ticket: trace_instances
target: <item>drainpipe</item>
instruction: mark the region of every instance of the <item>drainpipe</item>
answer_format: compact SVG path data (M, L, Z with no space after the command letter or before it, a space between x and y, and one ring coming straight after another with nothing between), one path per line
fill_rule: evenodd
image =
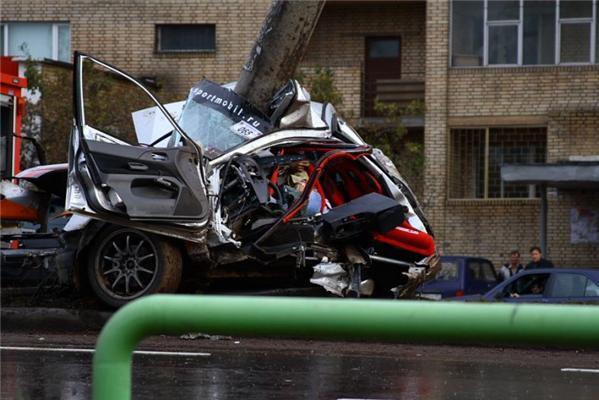
M542 253L547 258L547 212L548 208L547 201L547 187L544 183L540 188L541 196L540 224L540 245Z

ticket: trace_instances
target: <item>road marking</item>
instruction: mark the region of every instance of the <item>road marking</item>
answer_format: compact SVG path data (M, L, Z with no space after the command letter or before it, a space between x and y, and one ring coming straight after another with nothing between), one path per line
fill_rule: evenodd
M94 353L96 349L84 348L66 348L44 347L29 347L7 346L0 346L0 350L23 351L57 352L87 353ZM150 355L182 356L192 356L207 357L211 356L211 353L197 352L183 352L161 351L150 351L136 350L133 354Z
M593 373L599 373L599 369L589 369L571 368L562 368L561 371L564 372L574 372Z

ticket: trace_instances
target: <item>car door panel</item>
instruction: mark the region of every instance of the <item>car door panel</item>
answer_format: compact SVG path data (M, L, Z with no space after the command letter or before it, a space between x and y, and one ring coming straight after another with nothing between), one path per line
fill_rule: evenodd
M194 219L201 215L202 205L200 201L202 194L196 190L202 186L195 167L198 161L194 151L188 147L155 149L145 147L131 146L125 147L121 145L96 141L87 141L88 149L88 158L95 165L99 178L102 183L116 192L126 207L126 214L132 219L159 219L163 218Z
M520 273L499 284L496 288L488 292L484 297L490 301L497 301L513 303L532 302L545 302L547 298L547 291L548 283L552 278L550 273L543 272L541 273ZM535 285L541 285L543 293L534 293L531 287Z
M511 303L539 303L546 302L546 298L542 295L523 295L525 296L515 297L508 297L504 299L504 302Z
M69 178L71 184L84 195L87 207L73 207L72 211L83 211L94 214L101 219L112 220L116 217L135 221L179 223L184 229L196 229L207 222L209 207L203 177L203 169L201 148L185 135L158 101L141 84L119 70L81 53L76 53L75 72L76 76L75 105L76 111L75 126L71 140ZM182 139L179 143L170 147L154 147L129 143L92 126L86 125L83 89L83 74L90 69L81 67L85 59L108 69L122 80L129 80L142 90L156 105L156 113L162 112Z
M587 289L591 284L594 285L593 281L586 275L581 273L565 271L567 272L557 271L552 274L550 282L548 284L548 288L547 292L548 302L555 303L586 303L599 300L597 296L587 295Z

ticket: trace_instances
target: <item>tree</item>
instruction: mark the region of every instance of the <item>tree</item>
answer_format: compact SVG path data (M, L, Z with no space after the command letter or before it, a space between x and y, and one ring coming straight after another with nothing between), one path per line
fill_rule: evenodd
M334 82L334 72L328 67L315 67L314 74L310 74L308 78L303 74L296 75L296 78L300 83L305 84L309 91L311 98L311 100L323 103L327 102L332 104L336 107L342 103L342 96L340 92L337 88Z
M418 196L423 194L424 149L423 138L411 137L403 123L403 118L407 116L424 116L424 102L420 100L414 100L404 107L394 103L385 103L377 101L375 105L375 111L384 117L384 123L373 123L362 126L359 130L362 137L370 144L381 149L393 162Z

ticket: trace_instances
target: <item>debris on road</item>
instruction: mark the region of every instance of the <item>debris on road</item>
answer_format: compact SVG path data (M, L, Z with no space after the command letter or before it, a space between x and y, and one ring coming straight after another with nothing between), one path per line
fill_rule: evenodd
M197 332L199 333L190 333L184 334L180 336L180 339L187 340L191 340L204 339L217 341L224 340L232 340L232 337L230 336L217 335L213 335Z

